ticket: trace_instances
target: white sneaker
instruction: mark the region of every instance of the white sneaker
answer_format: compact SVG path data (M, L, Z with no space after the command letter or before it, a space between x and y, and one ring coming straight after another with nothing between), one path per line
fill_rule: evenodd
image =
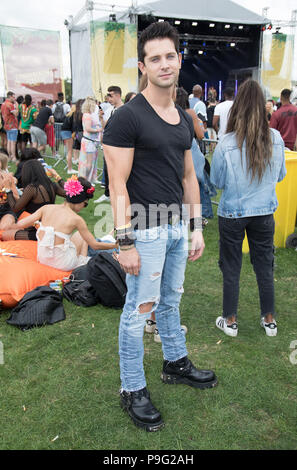
M161 343L162 342L157 328L155 326L154 333L154 341L158 343ZM187 327L185 325L181 325L181 330L184 335L186 335L188 331Z
M227 322L224 317L220 316L216 319L216 326L221 330L227 335L229 336L236 337L238 333L238 326L235 322L230 325L227 324Z
M157 328L155 326L154 333L154 341L158 343L161 343L162 342Z
M147 333L151 334L155 332L156 326L156 322L152 320L148 319L150 320L146 320L145 331Z
M181 329L184 335L186 336L187 332L188 332L188 328L184 325L181 325Z
M95 203L99 203L107 201L110 201L110 197L108 197L103 194L103 195L93 202Z
M71 170L67 170L67 174L78 174L78 171L73 169Z
M266 323L264 317L262 317L260 323L260 324L265 330L267 336L276 336L277 334L277 325L275 319L270 323Z

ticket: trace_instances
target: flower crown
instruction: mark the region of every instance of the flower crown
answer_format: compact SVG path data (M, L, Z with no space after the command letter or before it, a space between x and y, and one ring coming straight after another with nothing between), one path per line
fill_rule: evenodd
M85 190L75 174L72 177L68 179L64 185L64 189L66 193L67 196L72 197L76 196L80 194Z

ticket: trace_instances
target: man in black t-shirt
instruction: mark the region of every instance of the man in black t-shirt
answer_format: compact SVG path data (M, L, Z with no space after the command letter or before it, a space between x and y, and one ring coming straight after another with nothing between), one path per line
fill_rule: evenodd
M187 259L194 262L202 255L204 248L199 190L192 159L191 148L194 133L192 120L181 108L176 107L172 99L174 88L177 82L181 65L181 56L179 52L179 39L176 31L167 21L150 25L141 35L139 42L139 67L142 73L147 76L148 84L144 91L116 112L106 124L103 139L104 153L108 167L110 196L113 209L115 226L120 247L119 262L126 273L127 295L120 323L119 342L121 380L121 403L135 424L149 431L158 431L164 424L160 414L150 401L143 368L143 332L146 322L155 311L157 325L162 342L164 358L162 377L164 383L182 383L201 389L213 387L218 383L213 371L196 369L188 358L184 334L181 329L179 310ZM187 205L192 232L190 253L187 244L187 225L181 220L183 204Z
M53 101L48 99L45 107L41 108L37 117L30 130L32 139L33 147L38 149L40 152L44 151L47 144L47 136L45 132L45 128L46 124L51 123L49 124L54 124L54 119L52 113Z

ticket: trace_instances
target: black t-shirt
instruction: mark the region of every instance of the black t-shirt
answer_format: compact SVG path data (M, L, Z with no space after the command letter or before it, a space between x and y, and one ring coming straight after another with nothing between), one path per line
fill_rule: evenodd
M46 107L40 109L39 113L33 125L33 127L37 127L41 129L42 130L44 130L50 116L52 116L52 112L50 108L46 106Z
M182 211L183 188L182 183L184 172L184 154L186 150L191 149L194 132L192 118L178 106L176 106L180 116L180 124L172 125L163 120L155 111L142 94L138 94L134 99L118 109L108 121L103 134L103 143L115 147L135 149L133 165L127 184L127 188L131 204L141 204L145 210L145 219L142 215L142 211L136 211L138 216L138 228L151 227L165 222L163 215L168 215L167 209L160 211L160 205L170 208L171 213L180 215Z

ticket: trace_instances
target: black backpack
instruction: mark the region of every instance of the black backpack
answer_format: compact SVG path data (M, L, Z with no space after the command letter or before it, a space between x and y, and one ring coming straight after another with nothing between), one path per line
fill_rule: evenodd
M55 105L54 118L55 122L59 123L63 123L65 119L64 108L64 104L62 103L56 103Z
M24 330L49 324L51 325L57 322L63 321L66 318L62 300L62 295L58 292L46 286L40 286L27 293L12 311L10 316L6 321L8 324L16 326Z
M113 257L111 253L101 252L90 259L87 265L87 278L90 283L96 292L97 297L102 305L113 308L122 308L124 304L127 291L126 280L126 275L118 263Z
M95 289L91 285L87 279L87 266L85 265L75 269L72 273L70 277L70 281L64 285L63 290L63 295L68 301L73 303L78 306L89 307L97 305L100 301L97 296Z

